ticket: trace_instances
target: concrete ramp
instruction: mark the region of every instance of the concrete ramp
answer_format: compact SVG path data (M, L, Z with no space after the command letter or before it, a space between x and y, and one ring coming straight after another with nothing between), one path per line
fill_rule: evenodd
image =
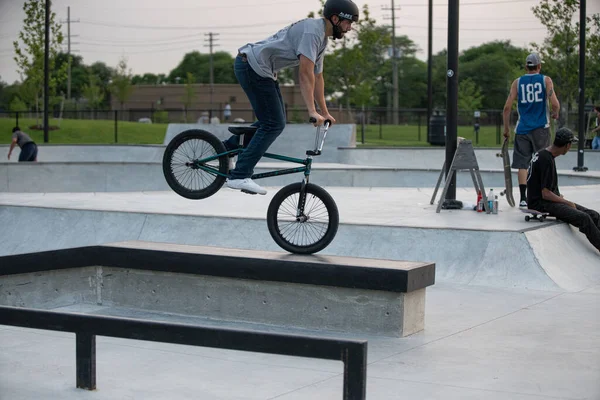
M546 273L552 281L559 283L560 287L569 291L578 291L590 286L594 282L600 282L600 256L598 252L578 229L566 224L561 223L543 229L533 230L525 233L534 255Z
M493 230L440 227L387 226L364 223L353 223L341 206L341 224L334 242L319 254L426 262L436 262L436 281L481 286L556 291L580 291L600 283L600 256L582 234L561 223L550 222L522 224L516 229ZM104 210L85 210L80 202L86 202L73 194L77 207L60 209L39 207L0 206L0 225L8 228L0 230L0 255L18 254L130 240L137 240L188 245L199 245L282 252L269 235L264 217L188 215L174 203L171 209L163 203L161 212L107 210L120 205L106 200ZM156 203L151 194L145 194L146 203ZM466 216L472 212L466 211L462 214ZM265 211L257 208L258 214Z

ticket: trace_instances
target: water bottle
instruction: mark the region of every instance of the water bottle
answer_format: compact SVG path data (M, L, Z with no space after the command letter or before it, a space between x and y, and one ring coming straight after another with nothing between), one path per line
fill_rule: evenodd
M493 208L493 204L495 196L492 188L490 190L487 196L488 209L488 213L491 213Z
M496 194L494 197L492 211L493 214L498 214L498 197Z

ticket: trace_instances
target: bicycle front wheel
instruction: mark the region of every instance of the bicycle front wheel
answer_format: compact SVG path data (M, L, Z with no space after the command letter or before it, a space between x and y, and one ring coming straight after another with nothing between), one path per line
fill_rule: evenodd
M183 197L196 200L206 198L217 192L225 182L229 164L227 155L216 156L226 152L224 145L217 137L207 131L199 130L188 130L179 134L167 145L163 157L163 173L168 184L174 191Z
M275 194L269 206L267 214L267 221L269 232L276 243L285 250L297 254L312 254L320 251L329 245L336 235L339 223L339 213L333 198L322 188L313 184L306 184L303 192L303 182L288 185Z

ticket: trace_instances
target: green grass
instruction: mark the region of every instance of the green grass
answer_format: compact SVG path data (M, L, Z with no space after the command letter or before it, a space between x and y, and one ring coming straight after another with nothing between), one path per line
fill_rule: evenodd
M56 119L50 119L50 126L59 126L59 130L49 130L49 144L106 144L115 143L115 125L113 120L84 120L64 119L60 122ZM421 126L419 135L419 127L415 125L381 125L381 132L379 125L365 125L365 143L362 145L362 133L361 126L357 124L356 137L357 146L362 147L427 147L431 145L427 142L427 129L425 125ZM164 139L168 124L147 124L132 122L118 121L117 128L117 143L128 144L162 144ZM472 140L475 147L498 147L496 127L492 126L483 126L480 131L478 142L475 138L473 127L469 126L459 126L458 131L458 136ZM38 143L43 143L43 131L30 129L36 123L36 119L25 119L21 118L18 125ZM0 134L5 135L5 143L9 143L10 133L15 124L15 118L0 118Z
M56 119L49 119L50 126L59 126L59 130L49 130L49 144L104 144L115 143L115 121L101 120L80 120L64 119L60 122ZM125 144L162 144L168 124L147 124L132 122L118 121L117 128L117 142ZM43 144L43 131L30 129L30 127L36 125L36 120L19 118L19 127L31 136L33 140L40 144ZM15 124L15 118L0 118L0 131L6 138L5 142L9 141L11 131Z
M356 135L357 145L363 147L374 147L378 146L387 147L423 147L431 146L427 141L427 127L423 125L420 129L420 138L419 135L419 127L415 125L382 125L380 130L380 125L366 125L364 135L365 144L361 144L362 138L362 130L360 125L358 125ZM480 130L478 140L476 140L473 127L469 126L458 126L458 136L473 141L474 147L497 147L501 145L497 143L497 134L495 126L483 126Z

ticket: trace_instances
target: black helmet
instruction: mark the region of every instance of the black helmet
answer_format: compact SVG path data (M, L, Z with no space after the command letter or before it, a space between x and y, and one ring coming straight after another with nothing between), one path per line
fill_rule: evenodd
M353 1L349 0L327 0L324 6L323 14L326 19L331 20L332 15L337 15L340 19L344 19L349 20L354 22L358 21L359 17L359 10L357 6Z

